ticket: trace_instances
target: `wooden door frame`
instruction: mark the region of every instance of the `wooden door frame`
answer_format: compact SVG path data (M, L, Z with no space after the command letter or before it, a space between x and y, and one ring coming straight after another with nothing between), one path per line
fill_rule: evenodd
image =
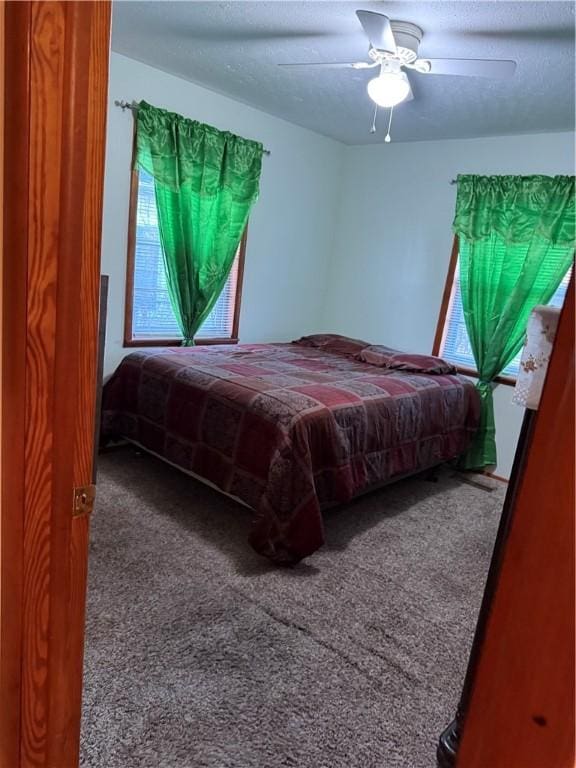
M89 514L74 515L74 488L91 484L96 383L98 299L110 21L110 2L7 2L1 6L5 31L4 59L5 159L3 171L4 213L2 247L2 352L0 426L1 477L0 484L0 768L71 767L78 764L87 551Z
M575 630L574 604L575 560L574 478L575 378L575 278L573 273L567 292L539 408L532 421L521 474L516 480L509 518L493 563L483 603L484 621L470 676L462 739L456 763L459 768L542 768L573 768L575 759L574 742L575 703L574 664Z

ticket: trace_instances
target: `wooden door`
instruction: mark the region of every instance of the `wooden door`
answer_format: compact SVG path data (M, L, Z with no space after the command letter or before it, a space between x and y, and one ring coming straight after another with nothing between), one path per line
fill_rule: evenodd
M2 248L1 484L0 489L0 768L67 768L78 763L89 512L75 501L74 490L91 485L96 381L100 244L109 48L110 6L108 2L61 2L10 2L2 5L5 34L4 57L5 88L4 223Z
M526 460L511 513L511 518L477 664L457 764L458 768L573 768L575 763L574 744L575 705L574 667L575 631L574 600L575 565L574 408L575 387L574 376L574 280L572 276L561 317L540 406L534 421Z

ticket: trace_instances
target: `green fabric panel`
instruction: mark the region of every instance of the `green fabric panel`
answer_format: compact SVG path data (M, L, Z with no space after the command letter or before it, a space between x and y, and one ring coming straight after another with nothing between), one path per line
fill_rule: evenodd
M573 261L575 240L574 231L574 177L466 177L458 177L458 196L454 229L459 236L460 284L464 317L479 376L477 387L482 405L480 427L468 452L462 457L461 466L467 469L476 469L496 463L496 454L493 400L493 380L514 357L522 346L529 314L536 305L548 303Z
M459 175L455 218L453 225L454 232L469 241L484 239L496 232L507 243L527 243L535 237L557 244L573 247L576 215L575 176L483 176Z
M459 461L458 466L462 469L480 469L484 467L496 465L497 461L497 456L495 438L495 425L493 395L493 383L479 381L476 386L480 399L481 406L480 415L480 420L477 435L466 452Z
M141 102L137 111L135 169L142 168L154 177L160 235L171 302L184 338L183 345L193 345L194 335L209 314L223 289L248 220L250 210L258 195L263 145Z

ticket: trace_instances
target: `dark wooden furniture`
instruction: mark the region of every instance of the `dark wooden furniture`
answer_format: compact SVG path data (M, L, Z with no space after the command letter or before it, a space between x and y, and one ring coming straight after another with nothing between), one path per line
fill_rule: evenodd
M101 410L103 381L104 359L106 332L107 309L108 297L109 275L101 275L100 280L100 289L98 329L98 352L96 390L96 408L94 441L92 481L95 484L97 473L97 462L100 437Z
M496 587L509 531L512 514L520 480L524 469L534 422L534 412L526 410L523 422L510 480L500 521L474 637L467 670L460 699L455 718L440 736L437 753L438 768L454 768L465 714L468 710L470 698L491 604Z
M437 753L439 768L574 768L574 287L572 277L564 306L539 411L526 413L488 576L457 716L440 737Z

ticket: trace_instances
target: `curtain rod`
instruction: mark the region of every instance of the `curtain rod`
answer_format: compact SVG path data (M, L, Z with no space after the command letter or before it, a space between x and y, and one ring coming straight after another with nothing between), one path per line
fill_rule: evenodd
M134 112L138 111L138 105L135 101L129 102L122 100L115 100L114 105L120 108L124 111L128 109ZM271 154L270 150L264 149L262 153L269 156Z
M458 183L457 179L452 179L450 182L451 185L454 185Z

